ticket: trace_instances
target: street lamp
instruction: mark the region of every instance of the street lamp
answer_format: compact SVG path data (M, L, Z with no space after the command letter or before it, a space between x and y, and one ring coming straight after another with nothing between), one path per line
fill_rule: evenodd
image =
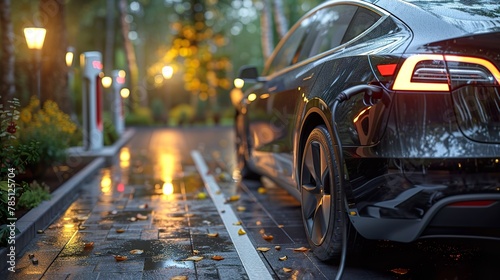
M28 48L34 50L34 56L36 72L36 86L37 96L40 101L40 52L43 46L44 41L46 33L46 29L34 27L24 28L24 32Z

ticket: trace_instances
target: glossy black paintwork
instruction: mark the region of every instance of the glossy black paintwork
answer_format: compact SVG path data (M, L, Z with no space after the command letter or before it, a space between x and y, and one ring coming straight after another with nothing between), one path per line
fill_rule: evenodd
M332 136L337 126L343 154L346 184L345 188L351 221L356 229L365 237L408 242L420 237L439 235L464 235L460 228L474 225L472 221L450 226L442 222L449 216L466 210L449 209L448 203L466 200L498 200L495 204L477 211L476 220L489 229L487 233L466 231L468 235L477 237L484 236L500 238L500 162L500 98L498 85L486 89L481 85L472 84L446 93L396 92L391 90L393 77L382 76L375 67L379 64L399 63L410 53L466 54L487 59L500 68L500 33L473 34L468 26L461 29L460 22L429 13L413 5L399 1L380 0L374 2L382 9L356 1L352 2L381 13L381 20L365 36L344 46L293 65L278 73L261 78L261 82L248 90L246 96L253 92L258 98L254 101L243 100L244 110L240 112L247 122L237 127L238 134L249 142L249 164L256 170L274 179L299 199L301 190L297 184L304 141L314 127L320 124L326 125ZM332 110L334 99L341 91L358 84L370 84L385 87L390 103L375 99L368 102L361 93L340 104L334 116ZM500 25L500 21L496 19L482 25L481 33ZM484 109L489 117L478 124L475 120ZM447 226L448 231L434 231L433 229ZM482 97L468 97L482 91ZM473 112L464 118L463 111ZM475 129L482 124L483 129Z

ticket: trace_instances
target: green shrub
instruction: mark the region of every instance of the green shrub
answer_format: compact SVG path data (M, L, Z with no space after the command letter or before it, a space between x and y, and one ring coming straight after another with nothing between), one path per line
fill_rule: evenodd
M22 132L18 137L19 144L27 145L29 143L34 141L38 142L38 151L40 155L40 164L47 165L57 161L61 161L65 159L66 155L66 150L70 144L70 140L77 130L77 125L72 121L68 115L61 111L56 103L50 100L46 101L41 109L39 100L33 97L28 106L22 109L20 115L20 121L19 128Z
M148 107L138 107L132 112L130 112L126 115L125 120L126 125L136 125L140 126L143 125L148 126L153 124L153 117L151 111Z
M37 207L43 200L49 200L51 196L50 195L49 188L45 183L40 184L34 180L29 186L21 195L17 203L18 207L23 207L27 209L31 209Z

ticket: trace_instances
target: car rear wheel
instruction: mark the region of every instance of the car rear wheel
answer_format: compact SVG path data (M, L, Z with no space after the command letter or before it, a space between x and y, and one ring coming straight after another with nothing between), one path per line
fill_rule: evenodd
M247 133L242 133L245 129L244 117L238 113L235 120L236 122L236 147L237 167L240 173L241 178L244 179L258 180L261 176L257 173L252 170L251 169L248 164L247 159L249 156L249 152L248 141L246 138Z
M342 244L342 231L347 221L344 211L343 200L343 193L341 186L337 165L340 164L335 160L331 136L325 126L317 126L310 134L307 139L304 149L301 165L301 174L300 179L302 216L308 240L316 256L322 260L326 260L340 256Z

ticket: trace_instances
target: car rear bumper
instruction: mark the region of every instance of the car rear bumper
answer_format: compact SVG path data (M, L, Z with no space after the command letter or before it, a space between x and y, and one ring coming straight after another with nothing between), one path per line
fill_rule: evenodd
M358 188L354 193L363 196L358 198L358 204L351 201L348 213L354 226L363 237L370 239L384 239L402 242L410 242L420 238L433 237L463 237L500 239L500 174L483 173L485 174L453 174L446 176L433 174L425 176L426 180L421 180L400 174L387 174L370 181L363 187Z

